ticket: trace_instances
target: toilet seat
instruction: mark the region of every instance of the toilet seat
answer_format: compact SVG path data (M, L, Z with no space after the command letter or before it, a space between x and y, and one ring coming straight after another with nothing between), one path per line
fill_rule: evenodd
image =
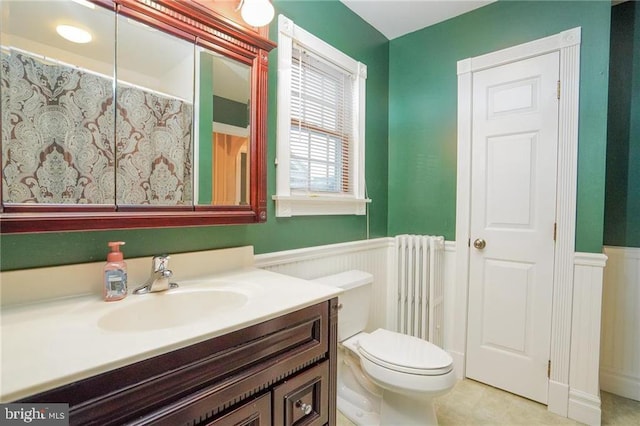
M398 372L426 376L436 376L446 374L453 370L453 360L449 354L435 345L419 338L398 333L383 329L378 329L373 332L362 336L358 341L360 354L368 360L382 367Z

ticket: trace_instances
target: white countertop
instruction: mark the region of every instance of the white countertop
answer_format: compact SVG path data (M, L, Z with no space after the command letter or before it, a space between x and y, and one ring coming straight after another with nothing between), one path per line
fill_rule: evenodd
M112 331L100 324L100 318L120 308L161 297L162 293L129 296L118 302L105 302L97 295L70 298L28 305L3 307L1 315L1 341L0 402L12 401L139 361L221 335L330 299L341 293L339 289L272 272L254 268L245 268L237 271L180 282L180 288L168 292L200 291L206 289L227 288L247 296L247 302L239 307L209 314L195 322L154 330L136 331L130 330Z

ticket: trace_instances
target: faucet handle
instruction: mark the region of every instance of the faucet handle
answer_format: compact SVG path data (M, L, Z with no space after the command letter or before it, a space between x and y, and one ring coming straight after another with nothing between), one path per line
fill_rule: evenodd
M153 257L152 265L153 269L153 272L157 272L159 271L166 270L168 265L168 262L171 256L164 254L160 255L157 255Z

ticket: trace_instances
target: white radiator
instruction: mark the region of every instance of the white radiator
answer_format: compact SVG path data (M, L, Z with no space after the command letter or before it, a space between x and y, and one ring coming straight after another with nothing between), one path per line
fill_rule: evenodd
M396 309L397 331L427 340L443 348L444 296L444 238L439 236L409 235L400 235L395 237L397 261L397 302Z

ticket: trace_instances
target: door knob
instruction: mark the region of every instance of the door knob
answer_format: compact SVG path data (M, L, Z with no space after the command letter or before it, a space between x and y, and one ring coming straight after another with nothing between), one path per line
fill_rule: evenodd
M482 239L476 239L473 243L474 248L480 250L484 249L486 245L486 241Z

